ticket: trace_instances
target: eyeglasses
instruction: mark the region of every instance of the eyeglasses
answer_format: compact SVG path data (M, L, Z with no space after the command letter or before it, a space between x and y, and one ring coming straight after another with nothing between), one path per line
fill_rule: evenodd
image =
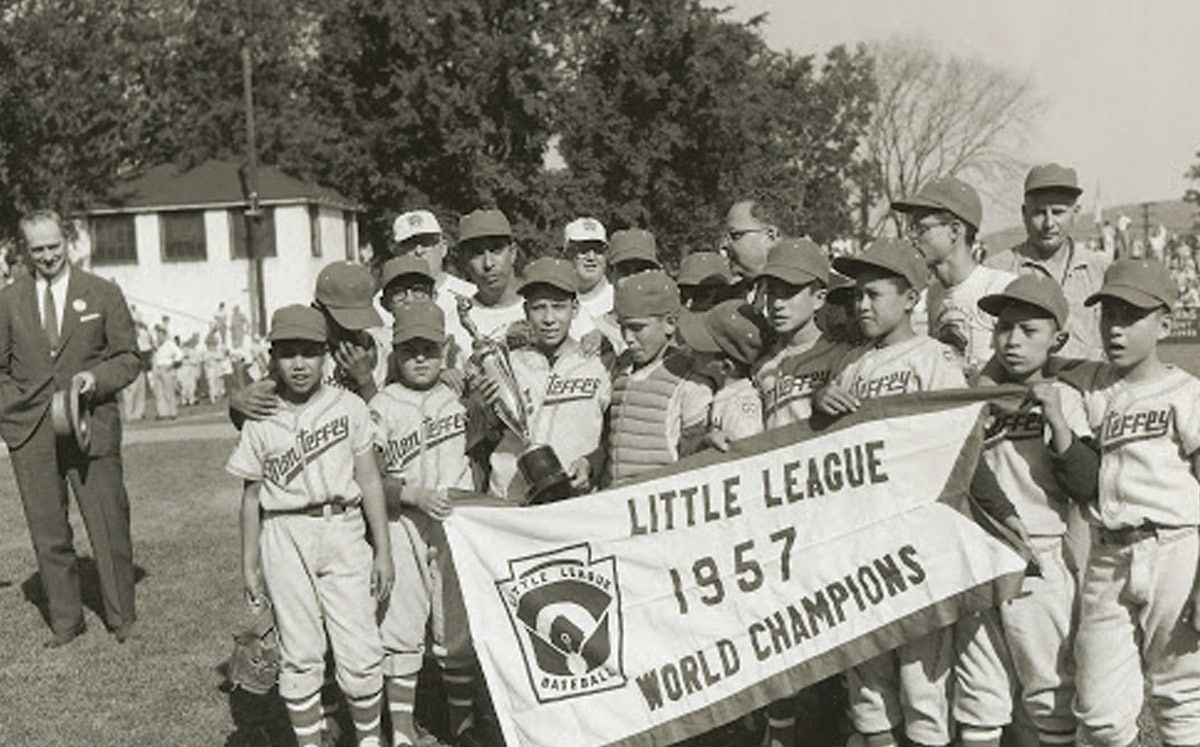
M766 232L767 229L763 228L752 228L748 229L731 229L727 231L727 237L731 242L735 242L750 234Z
M941 226L949 225L950 221L936 221L938 222L928 223L913 222L908 225L906 229L906 235L913 240L918 239L931 229Z
M604 242L598 241L571 241L567 245L565 254L570 258L590 253L594 253L598 256L603 256L607 254L608 250L608 246Z

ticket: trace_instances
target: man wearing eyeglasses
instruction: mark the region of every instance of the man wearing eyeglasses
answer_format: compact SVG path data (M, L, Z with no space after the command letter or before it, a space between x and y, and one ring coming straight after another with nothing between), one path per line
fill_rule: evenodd
M924 258L936 280L930 284L927 293L928 320L930 335L954 348L961 356L965 373L970 381L993 355L992 338L995 318L979 310L978 300L984 296L1001 292L1016 276L1014 272L981 266L976 261L972 252L982 217L982 206L977 192L969 185L953 177L943 177L929 181L915 196L891 203L893 209L908 217L908 238Z
M618 330L612 318L613 302L613 286L607 277L609 254L609 247L606 228L600 221L590 217L578 217L565 226L563 236L563 257L572 263L576 281L578 304L578 311L570 329L570 337L578 341L584 341L589 334L597 333L607 338L618 350L623 348ZM584 349L598 349L599 339L594 339Z
M443 312L446 322L446 332L456 343L459 350L470 350L470 340L458 321L457 296L473 297L477 291L475 285L444 270L444 263L448 248L446 238L436 217L429 210L415 210L400 214L393 223L391 255L395 258L413 256L425 261L434 280L433 299ZM391 311L385 305L384 310ZM389 314L384 319L391 319Z
M734 272L748 291L765 266L770 249L778 242L782 235L777 223L760 203L753 200L742 200L733 204L725 217L725 233L721 241L721 250L729 259Z
M1075 170L1055 163L1034 166L1027 175L1022 215L1027 234L1026 241L985 260L985 265L1022 274L1039 274L1052 278L1061 286L1068 301L1069 313L1065 328L1070 337L1059 355L1069 358L1103 359L1103 349L1099 334L1099 305L1085 306L1084 301L1099 290L1109 261L1105 255L1076 245L1070 233L1079 212L1078 198L1082 193Z

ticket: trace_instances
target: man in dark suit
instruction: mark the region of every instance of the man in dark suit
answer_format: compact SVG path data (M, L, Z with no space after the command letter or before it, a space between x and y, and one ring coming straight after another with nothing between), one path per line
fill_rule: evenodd
M72 488L86 526L100 581L105 621L120 643L132 636L135 614L129 503L123 482L120 451L121 427L116 394L137 376L140 364L136 353L134 325L121 290L114 284L70 265L59 215L45 210L23 217L20 226L33 273L0 290L0 434L8 446L48 603L52 635L45 646L61 647L85 631L77 563L68 516L68 481ZM87 453L83 453L72 438L55 437L49 410L54 391L68 389L77 378L92 407L92 439Z

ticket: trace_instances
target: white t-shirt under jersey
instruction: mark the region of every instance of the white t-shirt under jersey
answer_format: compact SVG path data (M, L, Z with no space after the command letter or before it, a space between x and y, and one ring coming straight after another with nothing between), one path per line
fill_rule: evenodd
M966 341L966 348L963 352L966 367L977 372L993 356L992 339L996 318L980 310L977 303L982 297L1002 292L1017 275L1011 272L978 265L962 282L948 288L935 281L930 285L928 298L929 336L944 341L949 339L942 335L948 331Z

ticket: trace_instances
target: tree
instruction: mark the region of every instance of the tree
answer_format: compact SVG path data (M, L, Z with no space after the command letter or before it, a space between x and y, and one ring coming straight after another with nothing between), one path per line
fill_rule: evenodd
M962 178L988 194L988 183L1019 179L1026 166L1019 156L1036 125L1043 103L1034 90L1031 80L978 60L939 56L926 42L912 39L896 39L871 46L878 96L872 112L861 160L869 166L859 175L859 196L874 206L866 232L877 236L890 224L897 233L901 230L900 217L889 213L889 202L914 192L933 177L951 175Z
M696 0L624 0L603 5L599 25L582 41L581 62L563 98L560 148L568 170L554 177L558 184L555 209L560 221L575 213L603 211L614 227L637 225L654 229L668 258L674 260L687 249L714 248L722 213L735 198L753 195L783 207L785 230L827 240L850 225L843 183L864 126L872 93L869 62L862 51L832 50L818 75L815 59L771 52L758 33L761 17L742 24L727 20L724 11L704 7Z

